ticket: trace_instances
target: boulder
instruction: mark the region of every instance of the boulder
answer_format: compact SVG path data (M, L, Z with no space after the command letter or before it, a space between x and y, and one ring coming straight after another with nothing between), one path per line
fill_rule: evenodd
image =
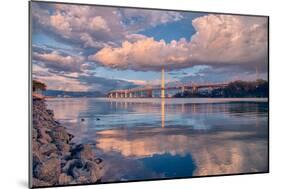
M53 153L57 151L57 148L55 144L49 143L50 144L45 144L41 145L40 150L39 148L40 152L41 153L44 155L47 155L48 156Z
M78 179L80 176L79 168L77 167L73 167L70 172L70 174L74 179Z
M32 164L33 170L38 164L42 163L41 159L42 159L41 155L37 152L38 153L35 152L33 153L32 154Z
M92 161L87 161L85 166L87 169L88 171L89 169L89 178L91 183L94 183L98 181L101 177L101 173L99 167Z
M71 150L71 156L74 158L86 160L93 160L94 158L94 154L92 150L92 145L88 144L80 144L76 146L72 149Z
M68 161L67 161L65 165L62 169L62 172L67 173L65 174L72 175L74 178L75 174L75 170L73 171L74 168L82 168L83 166L83 162L79 159L73 159Z
M62 141L67 143L68 144L71 139L70 135L67 132L65 128L61 126L58 126L54 128L50 133L50 134L52 138L55 142L59 142Z
M37 139L38 135L38 133L36 129L34 127L32 130L32 139Z
M46 144L51 142L52 140L51 136L47 133L48 131L49 133L50 129L42 127L38 128L38 142L39 140L42 144Z
M52 110L48 109L46 110L47 114L51 117L54 117L54 112Z
M39 152L39 149L41 145L38 141L37 143L37 140L32 140L32 152Z
M72 177L64 173L62 173L61 175L60 173L59 180L59 184L62 185L70 184L70 182L74 179Z
M59 122L55 121L54 117L54 113L52 110L48 110L44 101L42 100L33 100L33 124L32 135L33 181L33 187L75 184L79 183L81 184L98 182L101 178L103 165L102 159L95 157L92 148L92 144L81 144L77 145L72 142L73 135L68 133L65 127L61 126Z
M92 182L90 178L87 176L80 176L75 180L77 184L86 184L95 183L93 182Z
M58 183L58 181L60 173L61 166L60 165L60 161L58 158L52 157L40 163L34 168L33 173L34 177L49 183L54 184Z
M38 179L34 178L32 178L32 186L35 187L36 187L51 186L52 184Z
M60 141L58 141L57 143L56 141L56 146L60 153L61 154L67 154L70 150L70 145L64 142Z

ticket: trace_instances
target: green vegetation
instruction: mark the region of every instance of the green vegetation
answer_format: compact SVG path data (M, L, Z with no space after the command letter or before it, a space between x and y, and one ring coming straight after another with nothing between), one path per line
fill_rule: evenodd
M33 80L32 83L32 88L33 92L38 91L45 91L47 87L46 84L43 83L39 81L35 80Z

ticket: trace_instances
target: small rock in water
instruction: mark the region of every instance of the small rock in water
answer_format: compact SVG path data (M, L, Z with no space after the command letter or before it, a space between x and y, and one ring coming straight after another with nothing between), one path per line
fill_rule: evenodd
M100 120L100 118L96 118L96 120Z
M86 120L83 118L81 118L81 121L84 122Z
M101 158L97 158L93 161L95 161L95 163L99 164L103 161L102 160Z

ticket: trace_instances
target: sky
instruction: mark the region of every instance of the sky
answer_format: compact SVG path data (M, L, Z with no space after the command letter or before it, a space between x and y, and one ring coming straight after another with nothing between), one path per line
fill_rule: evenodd
M54 3L32 2L31 16L32 32L32 70L33 78L46 83L48 89L70 91L98 91L106 94L110 90L159 85L161 80L161 67L165 68L166 85L197 83L223 83L238 80L254 80L258 78L267 79L268 65L268 25L266 17L260 17L190 12L109 7L64 4Z

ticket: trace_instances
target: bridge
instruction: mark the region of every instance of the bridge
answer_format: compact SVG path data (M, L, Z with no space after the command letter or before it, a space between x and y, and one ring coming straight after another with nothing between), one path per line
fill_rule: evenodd
M115 90L110 91L107 95L108 98L152 98L153 96L153 92L156 91L161 91L161 98L165 98L165 91L173 90L177 90L182 92L183 93L187 90L192 90L190 91L195 92L199 89L209 89L222 88L226 86L227 85L226 83L206 84L183 84L175 86L169 86L165 87L165 81L164 76L165 76L164 72L164 68L162 68L162 73L161 86L154 86L156 87L148 86L140 88L125 89Z

